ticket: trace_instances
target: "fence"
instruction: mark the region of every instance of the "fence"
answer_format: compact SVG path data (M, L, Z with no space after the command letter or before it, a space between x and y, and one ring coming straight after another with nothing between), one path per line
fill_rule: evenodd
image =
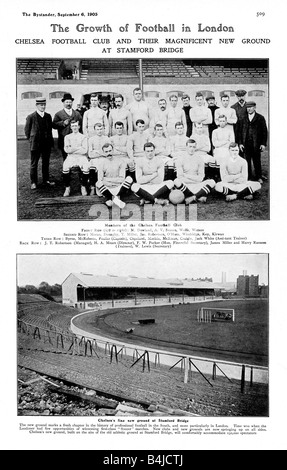
M131 299L112 300L94 301L83 301L77 302L76 307L83 309L103 309L126 307L136 307L154 305L165 305L178 304L185 303L183 304L198 302L218 301L223 300L222 297L208 296L192 296L180 295L182 296L159 297L147 298L143 298L139 297Z
M43 325L35 320L34 322L28 321L21 319L18 320L18 330L32 337L36 340L41 340L61 352L68 354L79 354L88 357L95 357L99 358L99 351L109 355L110 359L110 363L114 362L118 363L120 358L129 357L133 361L131 367L138 363L142 363L143 372L150 369L151 365L158 367L162 365L168 366L170 370L179 367L183 375L184 384L191 379L193 369L201 375L209 386L213 386L212 381L215 381L217 376L225 377L230 383L234 379L240 381L241 392L244 393L247 382L252 387L254 383L268 383L268 368L261 366L249 364L241 364L228 361L218 360L189 355L182 355L179 353L172 353L167 350L158 350L140 346L127 341L123 342L96 334L88 333L74 325L75 319L79 316L84 315L84 312L72 318L71 323L71 331L66 331L54 324L47 326L47 322Z
M250 364L241 364L233 362L195 356L189 355L182 355L178 353L172 353L168 350L144 348L131 341L125 341L124 344L120 341L97 334L88 333L75 325L76 318L86 313L81 313L72 318L71 323L71 331L80 338L85 337L96 341L98 346L106 350L112 345L116 351L125 351L125 355L129 356L137 360L141 357L141 359L153 363L156 367L160 364L165 365L171 368L180 367L184 372L184 382L187 384L192 367L205 377L209 383L205 375L211 375L214 381L217 375L224 376L230 379L240 380L242 393L244 391L248 373L249 371L249 383L251 387L254 382L261 383L268 383L268 369L267 367Z

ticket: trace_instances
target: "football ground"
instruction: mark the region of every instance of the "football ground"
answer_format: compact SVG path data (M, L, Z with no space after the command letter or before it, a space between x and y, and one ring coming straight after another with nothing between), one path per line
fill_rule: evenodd
M244 299L235 300L161 306L118 309L97 313L91 312L79 317L74 321L76 326L80 327L89 333L94 333L100 331L112 338L130 341L146 347L160 348L174 352L235 362L264 366L268 366L268 301L264 299ZM203 306L219 309L235 308L235 322L227 321L219 321L208 323L197 322L197 309ZM137 324L138 320L155 319L155 323L145 324ZM132 335L125 331L134 328Z

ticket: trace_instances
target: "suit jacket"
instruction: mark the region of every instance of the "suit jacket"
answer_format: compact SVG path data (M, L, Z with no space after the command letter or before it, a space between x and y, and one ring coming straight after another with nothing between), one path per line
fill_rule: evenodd
M253 141L255 150L259 150L261 145L267 146L267 127L265 118L260 114L255 112L255 115L251 123L253 134ZM238 132L237 136L239 145L245 145L248 131L248 127L250 123L249 119L247 114L245 117L238 121Z
M36 111L31 114L27 116L24 130L26 137L30 142L30 150L34 151L37 150L44 145L47 150L53 148L54 142L52 132L52 119L51 114L45 113L43 118L40 117ZM39 119L43 119L43 126L42 133L40 130Z
M82 118L81 114L77 111L73 109L72 110L72 115L70 116L66 113L64 109L62 109L55 114L52 125L54 129L58 130L58 147L61 149L65 148L64 147L64 137L69 134L71 133L70 124L69 122L69 124L65 126L64 121L68 118L70 123L73 119L79 121L80 125L80 130L81 132L82 124Z
M238 120L239 120L246 116L247 112L247 109L246 102L242 107L238 102L233 105L229 107L233 108L236 112L236 113Z

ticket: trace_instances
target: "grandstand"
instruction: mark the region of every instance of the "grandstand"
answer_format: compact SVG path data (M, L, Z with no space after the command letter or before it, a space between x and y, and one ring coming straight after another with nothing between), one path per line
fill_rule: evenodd
M131 305L138 304L139 302L154 303L161 301L165 303L179 302L197 299L209 299L215 297L215 287L212 282L206 281L192 281L176 279L164 279L140 278L133 276L122 277L114 275L104 276L82 273L71 273L62 284L62 297L63 305L68 305L73 307L86 309L100 307L97 302L101 302L105 301L112 305L121 303L127 305L128 303Z
M114 79L121 82L127 79L139 79L141 71L145 78L167 77L173 79L229 79L241 79L247 81L258 79L264 81L268 81L268 69L266 61L242 60L233 61L197 60L161 59L142 59L141 68L137 59L75 59L71 61L71 59L17 59L17 74L23 77L18 77L20 82L23 82L32 75L43 75L43 80L48 79L60 80L65 79L72 79L73 66L79 67L79 80L93 81L104 78L110 79Z
M21 76L22 75L26 80L29 76L29 80L33 80L34 76L42 76L43 80L54 79L59 79L63 70L63 61L60 59L17 59L17 74Z

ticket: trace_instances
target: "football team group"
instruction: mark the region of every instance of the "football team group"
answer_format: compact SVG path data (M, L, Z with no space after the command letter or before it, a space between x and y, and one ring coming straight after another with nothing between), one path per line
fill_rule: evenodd
M221 93L219 107L213 94L205 96L200 92L196 93L194 107L190 107L190 96L183 93L180 104L178 94L171 94L167 100L161 97L153 108L143 98L143 91L136 87L133 91L133 101L126 106L122 94L115 95L112 102L95 93L91 94L88 106L73 109L74 98L67 92L62 96L62 108L52 117L46 110L46 98L36 98L36 110L26 118L25 134L30 143L31 163L30 170L31 190L37 189L38 179L38 162L42 158L42 177L44 185L53 187L55 183L49 178L49 166L51 150L54 145L53 128L58 132L58 146L63 158L62 172L64 187L63 197L71 196L71 170L76 167L79 171L82 196L100 196L108 208L115 204L122 209L125 205L124 199L133 192L138 198L141 205L148 203L164 205L171 203L176 204L206 203L211 190L229 202L238 199L252 200L255 194L259 191L267 176L262 174L261 155L267 144L267 125L264 116L256 112L256 101L246 101L246 90L236 90L237 102L230 107L230 96Z

